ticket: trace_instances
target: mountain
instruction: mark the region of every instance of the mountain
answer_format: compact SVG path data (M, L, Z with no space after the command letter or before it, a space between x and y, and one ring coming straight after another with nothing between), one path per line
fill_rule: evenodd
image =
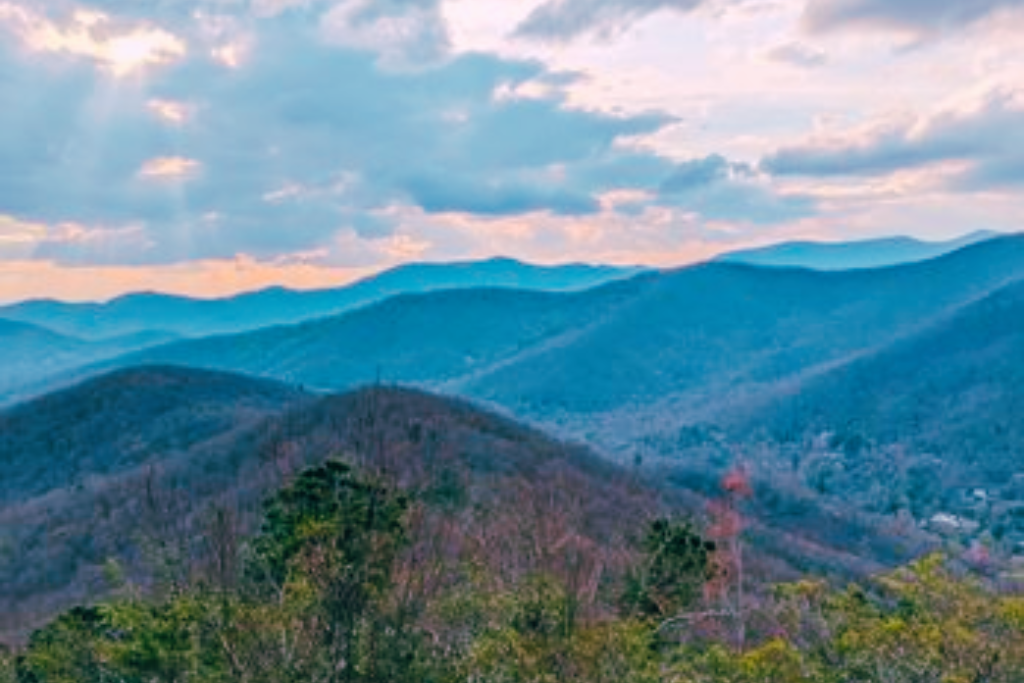
M692 437L687 430L724 429L726 440L772 444L780 430L772 428L766 438L735 426L738 415L749 414L764 428L777 423L771 412L758 417L757 406L771 406L788 391L812 380L877 353L898 352L898 345L943 323L971 327L956 313L1024 277L1024 236L1008 236L984 241L936 259L886 268L831 272L710 263L668 272L652 272L581 292L563 293L476 289L405 295L334 317L243 334L181 341L132 353L48 380L36 390L66 385L91 375L136 365L173 364L254 375L322 391L344 391L376 380L402 383L469 398L566 436L587 441L611 457L628 463L654 439L654 452L671 460ZM981 403L960 402L964 422L981 431L993 424ZM984 371L987 357L981 339L966 336L977 343L959 356L965 368ZM812 410L826 410L830 392L850 393L845 389L810 392ZM943 455L952 463L969 463L978 454L961 448ZM936 429L951 432L955 422L940 410L932 421ZM863 436L880 445L893 442L874 430ZM1006 430L1006 449L1021 445L1014 430ZM852 408L834 411L836 421L849 421ZM909 387L893 387L889 395L896 401ZM798 472L800 487L811 481ZM768 460L786 460L776 452Z
M0 586L0 635L16 633L69 606L108 592L101 567L116 557L142 583L154 557L180 541L189 544L201 540L210 507L226 503L249 532L258 519L262 500L298 469L334 456L346 458L362 469L391 477L432 505L512 510L511 499L524 506L533 490L559 489L562 495L578 495L588 535L605 544L627 519L645 518L658 504L649 492L641 496L624 486L623 471L579 446L571 446L461 402L398 389L367 390L343 395L315 397L279 384L229 374L170 367L147 367L115 372L0 413Z
M177 338L173 335L157 332L140 333L107 339L101 342L93 342L61 334L37 325L7 320L0 318L0 393L29 382L36 378L150 346L168 342Z
M210 439L255 422L306 397L302 392L278 383L213 372L169 367L153 367L118 371L0 412L0 504L10 504L83 483L84 478L116 474L186 451Z
M1024 275L1024 236L985 241L936 260L891 268L835 272L761 268L737 264L711 263L669 272L651 273L578 293L547 293L478 289L403 296L341 316L244 334L173 343L131 354L87 370L92 373L135 364L169 363L246 373L327 390L341 390L373 380L379 372L386 380L437 388L507 407L518 415L552 423L562 415L577 416L592 430L590 415L616 412L639 418L651 407L663 413L666 400L672 402L672 420L684 422L712 409L727 409L739 394L754 392L884 345L933 322L947 312ZM613 429L623 438L652 425L619 423Z
M281 385L228 374L167 367L142 367L116 372L0 413L0 549L0 586L0 632L15 635L72 604L89 601L110 591L102 568L114 558L143 586L154 566L170 572L199 551L215 509L228 509L242 532L251 532L258 520L263 499L302 468L338 456L363 471L396 483L427 506L421 519L441 534L459 524L473 524L470 542L494 544L489 551L503 567L529 567L539 543L561 544L567 532L607 551L607 572L613 573L648 521L660 514L701 515L707 498L680 474L652 472L650 479L611 463L582 446L560 442L540 432L464 402L404 389L383 387L317 398ZM927 546L929 538L916 532L897 537L867 518L802 501L798 513L754 522L748 533L754 545L747 568L755 574L792 579L808 566L847 577L874 571ZM866 538L874 555L855 556L842 544L852 535ZM804 523L809 516L819 521L817 526Z
M498 258L484 261L440 264L413 264L401 266L345 287L301 292L278 287L222 299L199 299L151 293L130 294L105 303L73 304L47 300L30 301L0 308L0 318L40 325L67 335L93 339L161 330L184 336L202 336L252 330L267 326L292 323L337 314L400 294L459 288L498 287L545 291L568 291L585 289L642 272L637 268L623 268L577 264L547 267L523 263L511 259Z
M805 241L789 242L758 248L727 253L717 257L716 261L775 267L796 267L820 270L842 270L864 268L875 268L916 262L938 257L975 243L998 237L1000 233L989 231L978 231L953 240L933 242L923 241L908 237L898 237L834 243Z
M583 440L620 463L646 457L649 464L671 468L689 486L709 485L740 452L758 452L759 469L777 483L779 509L764 512L793 519L787 500L824 500L881 514L905 509L901 497L913 493L926 456L940 458L968 479L985 481L982 450L959 447L907 455L902 483L885 487L894 447L915 449L963 442L963 434L990 431L996 424L983 401L948 400L928 422L937 433L893 440L875 428L859 434L871 457L845 465L845 474L826 469L836 462L836 449L813 445L825 428L810 422L790 429L777 418L794 412L784 400L789 394L843 426L871 407L835 402L853 394L848 382L816 391L813 382L853 365L876 354L895 353L912 338L946 323L971 342L957 357L965 372L984 373L991 353L971 329L988 329L958 313L1024 278L1024 236L1009 236L975 244L938 259L894 267L831 272L711 263L669 272L654 272L573 294L480 289L404 295L339 316L249 333L178 342L129 354L50 381L50 387L126 366L167 363L256 375L322 391L344 391L380 378L469 398L563 436ZM908 372L953 374L954 364L913 369L931 357L919 350L906 357ZM912 406L914 391L929 391L909 385L893 386L877 396ZM916 514L930 509L956 479L951 475L912 508ZM1024 449L1017 429L1005 428L1001 449ZM863 449L844 446L843 458L856 458ZM881 378L900 376L893 369L873 371ZM1018 467L1011 457L1002 469ZM995 379L1016 377L1007 371Z
M738 393L750 392L887 343L1004 284L1024 276L1024 237L1006 237L977 244L936 260L882 269L828 272L799 269L770 269L737 264L711 263L660 275L641 293L565 345L556 344L457 385L457 389L531 415L560 412L580 414L622 409L635 414L637 408L672 399L676 419L714 409L727 410Z
M576 296L562 294L493 289L453 290L429 294L400 296L351 313L292 326L281 326L245 334L212 337L178 344L171 344L119 358L114 363L121 366L156 362L225 369L288 381L326 390L341 390L373 380L379 372L390 381L430 383L460 377L475 369L490 366L544 342L574 332L612 310L647 284L646 278Z
M1006 482L1015 474L1024 473L1024 425L1019 417L1024 413L1024 282L1018 281L957 309L919 331L829 369L794 382L740 418L741 413L731 417L753 428L764 425L780 434L801 435L829 432L868 441L905 445L911 451L937 457L941 461L962 462L989 484Z

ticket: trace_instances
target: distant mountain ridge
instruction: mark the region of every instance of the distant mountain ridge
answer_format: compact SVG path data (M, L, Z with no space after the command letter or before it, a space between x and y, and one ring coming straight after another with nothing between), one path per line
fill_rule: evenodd
M105 303L66 303L48 300L29 301L0 308L0 319L36 324L65 335L94 339L158 330L185 336L203 336L247 331L274 325L292 324L315 318L335 315L397 295L458 288L497 287L545 291L569 291L585 289L642 272L641 268L578 264L539 266L505 258L495 258L490 260L447 263L427 263L403 265L349 285L330 289L303 291L275 287L221 299L202 299L153 293L128 294Z
M1002 234L992 231L978 231L958 238L945 241L930 242L908 237L895 237L843 242L797 241L771 245L765 247L731 252L718 256L715 261L774 267L796 267L820 270L842 270L883 267L911 263L938 257L973 244L998 237Z
M994 415L1014 416L1020 391L1014 383L1023 361L1014 337L1024 322L1015 305L974 309L987 300L1014 302L1015 284L1024 280L1024 235L1013 235L982 241L935 259L885 268L826 271L713 262L672 271L654 271L574 293L475 288L401 295L336 316L246 333L172 342L56 375L4 397L8 402L121 368L161 363L245 374L325 392L345 391L381 379L468 398L556 432L591 443L612 457L627 462L653 442L657 453L670 455L700 432L770 449L776 459L784 449L766 445L785 433L797 443L810 443L822 433L852 430L851 420L860 420L856 438L881 448L894 443L928 449L980 476L982 455L988 447L1001 452L1000 472L1024 470L1024 432L995 420ZM907 421L902 409L891 412L898 424L918 425L919 434L887 429L885 405L907 405L918 394L936 415ZM866 386L891 387L873 394L857 387L871 377ZM900 351L920 339L914 353ZM977 330L991 330L994 343ZM927 402L942 395L946 403Z
M0 307L0 319L37 325L63 335L90 341L149 332L194 337L245 332L276 325L291 324L336 315L398 295L429 292L443 289L504 288L559 292L581 291L651 270L643 267L573 264L542 266L501 257L486 260L445 263L416 263L403 265L341 287L305 291L274 287L224 298L204 299L148 292L127 294L103 303L69 303L52 300L32 300ZM999 233L981 231L947 242L927 242L905 237L837 243L813 242L793 242L720 255L713 261L775 267L802 267L823 270L839 270L897 265L937 257L968 245L996 237Z
M60 372L139 349L175 340L177 335L160 332L142 332L114 337L101 341L90 341L62 334L36 324L0 319L0 393L46 375Z
M380 370L387 380L432 386L495 402L527 415L604 412L672 396L689 396L705 404L707 396L724 396L737 387L764 385L884 344L928 324L949 311L1024 276L1024 237L1012 236L979 243L935 260L885 269L836 272L760 268L741 264L709 263L674 271L654 272L573 294L474 289L401 296L339 316L249 333L173 343L128 355L88 370L93 373L137 364L170 363L247 373L328 390L342 390L372 380Z

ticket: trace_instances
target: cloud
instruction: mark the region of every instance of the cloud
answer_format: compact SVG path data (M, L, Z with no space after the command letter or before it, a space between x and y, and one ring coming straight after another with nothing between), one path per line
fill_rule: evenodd
M223 63L237 65L246 47L245 32L257 24L271 22L303 29L315 29L323 39L340 46L372 52L391 66L417 66L446 57L450 47L448 27L442 10L442 0L160 0L156 2L139 2L135 0L87 0L88 11L76 0L22 0L12 7L30 19L26 22L38 34L44 25L50 34L69 34L81 43L82 30L76 19L98 19L90 29L110 28L114 22L144 24L156 46L177 51L180 46L160 42L169 35L188 42L192 47L216 56ZM134 44L122 42L117 49L126 56L138 49L138 40ZM7 2L0 0L0 21Z
M330 8L321 19L322 32L333 42L352 48L373 50L379 52L387 63L400 66L417 65L438 60L446 56L450 48L448 31L438 0L345 0Z
M709 186L730 179L749 177L754 173L748 165L730 162L725 157L716 154L700 159L696 159L678 164L671 175L664 181L661 187L662 193L669 194L678 193Z
M34 250L38 243L46 239L48 228L44 224L26 222L4 214L0 214L0 260L15 260L27 258Z
M765 225L789 222L816 215L818 207L812 198L802 195L779 193L771 184L770 179L759 174L748 164L732 162L720 155L710 156L681 163L661 185L656 203L660 206L677 208L696 215L705 220L735 222Z
M557 215L573 216L596 213L599 208L597 201L587 194L565 189L547 187L540 183L484 183L464 178L423 176L409 179L406 186L416 204L429 213L448 213L452 212L469 213L481 216L498 216L517 215L545 210Z
M880 30L904 32L923 37L961 30L980 21L1000 14L1024 10L1024 0L809 0L804 16L804 26L813 33L824 33L843 30Z
M79 224L90 239L50 239L37 248L39 256L71 263L170 263L193 259L232 258L239 253L270 260L292 252L315 253L345 230L369 241L389 239L401 226L395 207L416 207L430 214L462 214L484 218L548 213L559 216L589 215L600 209L599 195L611 188L656 187L671 164L655 153L627 148L625 141L659 131L675 120L663 114L620 114L581 109L569 103L564 89L573 79L538 62L467 53L406 69L382 62L379 51L343 44L324 34L319 18L274 6L275 13L244 28L250 48L238 66L228 66L198 48L121 88L105 67L87 55L20 50L4 39L0 50L0 207L20 221L50 225Z
M928 116L875 125L828 139L813 140L803 144L783 148L762 160L761 169L776 175L829 176L882 176L903 170L919 168L954 161L967 167L952 183L954 188L963 189L1021 183L1020 171L1024 166L1024 89L993 89L964 104L944 108Z
M165 180L169 181L184 180L195 176L201 169L201 163L193 159L188 159L180 157L159 157L145 161L137 173L140 177L153 180Z
M0 21L16 34L27 48L32 51L88 57L117 77L127 76L145 68L172 62L183 57L186 52L185 42L177 36L159 27L147 24L133 24L114 20L108 15L98 11L76 10L65 22L58 22L19 6L0 2Z
M179 125L185 124L193 113L190 107L184 103L158 99L152 99L146 102L146 105L151 112L162 120L170 124Z
M594 35L600 38L608 38L625 30L637 22L659 11L665 10L681 13L688 13L705 4L709 0L547 0L532 11L515 29L515 35L519 37L555 42L567 42L586 35Z
M775 46L764 55L770 61L805 68L816 68L824 66L828 63L827 54L823 51L798 42L792 42Z

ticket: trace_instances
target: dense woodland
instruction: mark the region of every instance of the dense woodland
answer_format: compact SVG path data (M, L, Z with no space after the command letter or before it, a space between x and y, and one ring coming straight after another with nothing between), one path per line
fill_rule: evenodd
M648 522L633 547L597 544L579 533L559 492L521 499L514 510L479 509L457 513L458 487L416 492L399 490L386 470L362 471L336 459L300 472L265 502L261 527L252 537L241 536L231 509L210 509L199 553L165 541L153 545L148 558L157 580L144 588L127 580L115 561L106 570L116 595L102 603L72 608L32 634L25 646L0 656L0 678L4 683L87 682L269 681L717 682L1019 682L1024 676L1024 597L997 594L978 572L935 555L866 582L838 588L813 580L762 586L744 576L742 502L753 493L740 470L725 478L706 527L664 518Z
M761 494L744 467L733 467L713 483L703 506L693 510L656 496L642 476L463 405L448 404L423 394L381 389L296 407L285 421L262 426L260 438L246 442L263 465L264 495L254 511L246 509L239 490L206 499L182 497L184 480L166 473L125 479L122 504L132 500L133 552L103 562L101 590L10 643L0 665L3 683L217 681L737 682L1019 682L1024 676L1024 600L999 581L983 550L955 558L933 553L899 568L854 581L806 577L779 581L758 542L753 521ZM163 369L168 381L197 382L196 374ZM222 389L227 377L198 375Z

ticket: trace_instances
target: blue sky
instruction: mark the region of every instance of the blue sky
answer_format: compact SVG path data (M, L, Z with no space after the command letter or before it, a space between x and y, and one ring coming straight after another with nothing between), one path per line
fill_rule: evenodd
M472 259L501 254L539 262L589 261L675 265L702 259L723 250L794 238L845 239L900 233L936 240L980 229L1018 230L1024 220L1024 55L1014 44L1024 28L1023 0L266 0L0 0L0 301L27 297L100 298L139 288L213 295L275 283L309 287L342 282L404 261Z

